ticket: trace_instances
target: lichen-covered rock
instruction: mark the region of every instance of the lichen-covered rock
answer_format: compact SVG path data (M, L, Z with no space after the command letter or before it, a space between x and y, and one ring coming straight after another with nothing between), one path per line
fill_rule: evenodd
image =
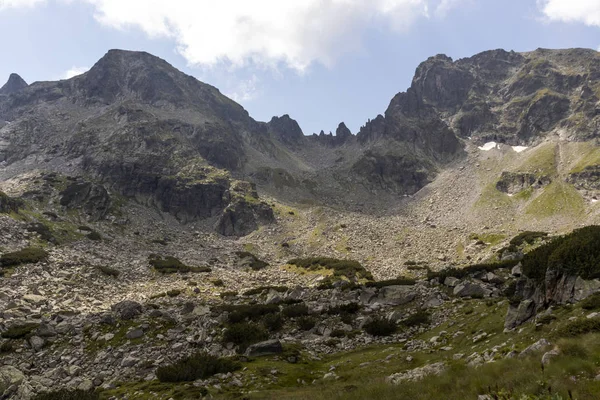
M281 342L276 339L262 342L251 345L246 349L245 355L249 357L257 357L262 356L279 354L283 352L283 348Z
M275 219L272 208L267 203L255 201L250 202L244 199L237 199L223 211L215 226L217 232L225 236L245 236L257 229L259 225L273 223Z

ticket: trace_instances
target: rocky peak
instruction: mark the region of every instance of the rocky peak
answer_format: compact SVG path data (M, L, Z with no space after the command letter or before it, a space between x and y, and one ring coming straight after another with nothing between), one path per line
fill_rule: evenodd
M352 137L352 135L351 131L347 127L344 122L341 122L338 126L336 130L336 137L338 141L343 142Z
M5 85L0 88L0 95L8 95L14 93L23 89L27 87L28 85L19 75L15 73L11 73L8 80Z
M285 142L290 143L297 143L303 139L304 135L298 123L287 114L280 117L274 116L268 124L269 130L273 133L280 139Z

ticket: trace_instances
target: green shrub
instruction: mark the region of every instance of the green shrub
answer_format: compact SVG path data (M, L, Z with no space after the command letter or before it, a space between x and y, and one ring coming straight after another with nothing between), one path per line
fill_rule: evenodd
M600 226L588 226L576 230L565 236L558 237L530 252L525 255L522 268L524 276L543 282L548 269L554 270L559 274L566 274L579 276L585 279L592 279L600 277Z
M535 322L543 325L547 325L551 323L557 319L558 318L554 315L549 314L536 318Z
M315 327L317 321L315 318L306 316L302 316L302 317L297 318L296 322L298 326L299 329L303 331L308 331Z
M225 291L220 293L219 296L224 299L224 298L231 297L235 297L239 294L238 293L237 291Z
M444 281L446 277L453 277L461 279L470 275L485 272L491 272L500 269L506 269L511 268L518 264L519 260L507 260L503 261L490 263L473 264L460 268L449 268L434 272L430 270L427 275L428 279L438 278L440 282Z
M0 191L0 213L12 213L10 212L18 213L19 208L23 207L24 203L21 199L15 199L10 197L3 192Z
M594 318L589 319L581 319L570 322L563 326L559 328L556 332L558 336L563 337L574 337L589 333L596 332L600 332L600 319Z
M387 319L377 318L368 323L363 326L364 330L369 334L375 336L387 336L391 335L397 331L397 326L395 323L388 320Z
M399 285L405 285L403 286L411 285L415 285L416 281L415 279L409 278L401 277L399 278L381 281L372 282L368 282L364 285L367 287L371 287L380 288L388 286Z
M48 257L48 253L42 249L34 247L27 247L23 249L18 251L6 253L0 257L0 266L5 267L14 266L23 264L34 263L44 260Z
M341 329L335 329L331 332L330 336L336 338L341 338L346 336L346 331L345 331Z
M359 279L373 280L372 274L365 269L358 261L352 260L342 260L333 258L321 257L313 257L311 258L293 259L287 262L288 264L293 265L299 268L310 270L328 269L333 271L333 275L339 278L344 277L352 281L355 281Z
M421 310L411 315L407 318L400 323L406 327L410 327L427 324L430 322L430 314L426 311Z
M360 310L360 306L359 304L355 302L351 302L351 303L344 304L332 307L329 308L326 312L326 313L331 315L350 314L355 314Z
M159 367L156 371L157 378L162 382L188 382L200 379L206 379L217 374L223 373L224 374L241 369L241 365L233 360L214 356L206 353L197 353L189 357L184 358L171 365L163 366Z
M226 311L229 313L228 320L231 323L237 323L248 320L257 322L265 315L279 312L279 306L274 304L243 304L241 305L223 305L218 308L222 311Z
M2 332L0 336L7 339L19 339L24 338L30 335L34 330L38 328L39 324L35 323L23 323L25 324L14 325L6 330L7 331Z
M253 254L249 252L241 251L243 252L236 252L235 254L241 259L249 259L249 263L248 265L252 270L257 271L261 270L269 266L270 265L266 262L261 260Z
M342 312L340 315L340 320L344 323L350 325L353 323L355 317L351 314L346 312Z
M294 305L289 305L283 308L282 313L282 314L288 318L294 318L308 315L309 313L309 309L307 305L305 304L292 304Z
M600 293L595 293L585 299L580 303L582 308L588 310L595 310L600 308Z
M87 235L86 236L89 240L96 241L100 241L102 240L102 236L97 232L96 231L92 231Z
M221 279L216 279L212 281L212 284L216 287L221 287L225 286L225 284L223 280Z
M227 327L223 335L223 343L233 343L238 346L238 351L242 353L252 344L263 341L268 340L269 336L268 332L260 325L252 323L241 322L233 324Z
M262 323L265 328L271 332L275 332L280 331L284 324L283 316L279 313L271 313L273 314L268 314L263 317Z
M184 264L178 259L171 256L167 256L163 257L156 255L151 255L149 258L149 264L156 270L161 273L170 274L179 272L184 273L191 272L198 273L207 272L211 272L211 269L208 267L191 267Z
M92 391L74 390L62 389L61 390L50 392L45 393L41 393L35 396L32 400L99 400L99 393Z
M254 295L261 294L266 291L273 290L282 293L286 292L289 288L285 286L259 286L261 287L254 288L247 291L242 294L245 296L249 296Z
M182 292L182 290L178 289L174 289L166 292L167 296L171 297L171 298L179 296Z
M102 273L108 276L114 277L115 278L119 276L120 275L120 271L116 269L106 266L98 266L97 269Z
M520 233L508 242L513 246L520 246L526 243L530 245L534 243L536 239L540 238L544 238L548 236L548 233L543 232L529 231L524 232Z

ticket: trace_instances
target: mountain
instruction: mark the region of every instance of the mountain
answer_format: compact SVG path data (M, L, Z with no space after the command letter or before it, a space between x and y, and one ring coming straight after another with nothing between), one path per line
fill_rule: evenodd
M441 54L420 63L409 88L393 96L388 107L353 134L342 121L334 133L306 135L288 113L265 122L254 120L238 103L149 53L111 50L85 74L62 81L25 83L12 74L0 97L0 399L21 400L139 398L359 399L372 397L424 399L507 398L598 398L596 359L600 358L598 312L600 305L600 238L599 53L586 49L540 50L524 53L493 50L455 61Z
M9 95L13 93L17 92L27 87L27 84L18 74L12 73L9 77L8 81L0 89L0 95Z

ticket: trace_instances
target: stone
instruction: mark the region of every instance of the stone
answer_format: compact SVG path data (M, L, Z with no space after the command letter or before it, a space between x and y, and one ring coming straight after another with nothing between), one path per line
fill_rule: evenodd
M84 379L76 388L85 392L88 392L94 389L95 385L94 385L93 381L92 381L88 379Z
M132 367L136 365L139 361L140 360L136 358L131 356L125 356L121 362L121 367Z
M493 292L482 285L484 284L475 283L466 281L468 282L461 282L454 288L453 293L455 296L464 297L488 297Z
M24 300L32 304L37 305L44 303L47 301L46 297L40 295L32 294L27 294L23 296Z
M533 353L538 352L551 345L549 341L544 338L543 338L528 347L519 354L520 359L521 358Z
M510 305L505 318L505 329L510 330L520 325L528 320L534 316L535 312L535 304L533 300L529 299L520 302L518 306Z
M245 352L245 356L250 357L257 357L261 356L279 354L283 352L283 348L281 342L276 339L274 340L270 340L254 344L249 346Z
M141 314L142 314L143 308L141 304L134 301L126 300L116 304L111 307L113 311L115 311L122 320L130 320Z
M458 278L450 276L449 276L447 277L446 277L443 283L446 286L451 287L455 287L460 281Z
M544 365L548 365L551 361L551 360L559 355L560 355L560 351L556 348L547 352L542 356L541 363Z
M45 344L45 340L42 338L38 336L32 336L29 340L29 342L34 351L40 351L43 347Z
M144 332L141 328L137 328L129 331L126 334L127 339L137 339L142 337L143 335L144 337Z
M396 385L400 384L406 381L413 382L421 380L427 376L434 375L440 375L446 368L446 364L442 362L437 362L439 363L430 364L401 373L392 374L386 378L386 382Z
M381 304L392 305L403 305L412 302L416 297L416 293L415 289L411 286L403 285L395 285L391 286L387 286L380 289L378 297L374 301Z
M25 375L21 371L14 367L9 365L4 366L0 367L0 395L5 393L10 387L15 386L19 386L25 379Z
M511 274L516 277L520 277L522 274L522 268L521 263L519 263L511 269Z
M49 337L53 337L57 336L57 333L55 329L50 325L46 323L42 323L37 329L36 331L36 335L41 337L43 338L44 337L48 338Z

